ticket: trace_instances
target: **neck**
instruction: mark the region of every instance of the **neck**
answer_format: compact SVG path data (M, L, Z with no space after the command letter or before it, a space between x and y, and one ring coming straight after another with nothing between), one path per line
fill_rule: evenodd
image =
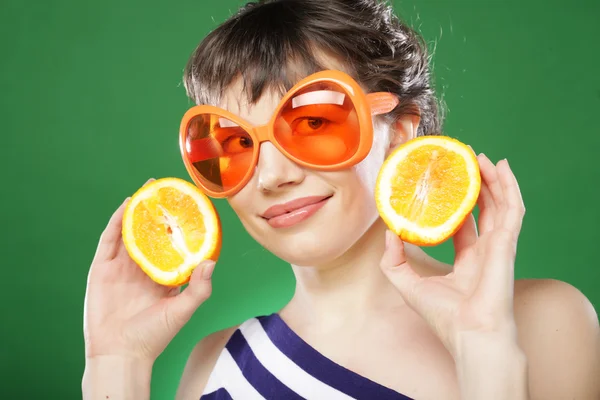
M380 315L385 316L405 306L402 298L380 269L379 264L385 248L385 224L378 218L376 221L357 243L339 258L327 265L311 267L293 267L296 278L296 290L292 299L282 312L282 316L291 316L297 320L302 320L304 324L317 324L325 329L351 324L359 324L365 319ZM430 275L437 272L438 264L417 247L405 244L405 250L412 267L421 275Z

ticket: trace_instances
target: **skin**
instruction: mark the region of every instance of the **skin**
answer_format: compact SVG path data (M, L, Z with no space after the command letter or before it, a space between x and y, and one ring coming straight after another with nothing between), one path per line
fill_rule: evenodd
M588 299L568 283L552 280L514 280L514 263L518 239L525 210L516 179L505 159L495 164L481 153L478 157L482 173L479 221L470 218L453 238L456 255L453 265L446 265L428 256L418 247L403 243L394 235L389 235L376 210L373 197L374 179L386 155L401 143L415 136L419 117L405 115L394 127L376 123L376 134L390 139L378 141L370 155L359 166L339 172L319 172L302 168L283 156L271 143L263 143L255 175L243 189L228 201L251 236L273 253L291 264L297 282L293 298L280 312L282 319L304 340L328 358L372 380L411 397L421 399L600 399L600 332L597 315ZM85 332L86 344L86 369L83 380L84 399L149 398L151 365L202 302L210 296L213 263L205 263L195 270L188 288L182 292L162 288L145 276L126 255L120 236L121 205L108 224L91 267L86 296ZM198 399L221 350L236 327L231 327L202 339L190 355L177 394L177 400ZM260 216L268 207L301 197L333 194L328 203L312 217L293 227L275 230ZM221 106L257 125L267 123L280 97L268 92L254 106L239 104L239 86L233 85L224 97Z

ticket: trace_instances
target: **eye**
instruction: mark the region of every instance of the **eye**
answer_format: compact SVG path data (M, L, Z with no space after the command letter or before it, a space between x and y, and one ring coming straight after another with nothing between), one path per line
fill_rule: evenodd
M312 129L316 129L320 128L323 124L323 120L321 119L311 119L307 120L307 122L308 126Z
M317 133L327 126L328 121L324 118L312 117L307 117L303 118L300 118L294 121L293 126L293 130L295 134L304 135Z
M252 148L253 144L251 137L244 133L239 133L227 137L226 139L222 141L222 145L224 152L232 154L240 153Z

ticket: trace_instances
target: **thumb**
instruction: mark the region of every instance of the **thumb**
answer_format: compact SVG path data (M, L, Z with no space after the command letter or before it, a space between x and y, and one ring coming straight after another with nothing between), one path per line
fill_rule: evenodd
M193 271L187 288L171 299L172 303L171 312L171 319L177 328L181 328L188 321L199 306L210 297L212 290L212 284L211 277L216 263L212 260L205 260L198 265Z
M386 248L381 260L380 266L383 272L394 286L397 288L407 303L411 303L412 293L414 288L421 278L412 268L408 262L402 241L396 234L389 230L386 230Z

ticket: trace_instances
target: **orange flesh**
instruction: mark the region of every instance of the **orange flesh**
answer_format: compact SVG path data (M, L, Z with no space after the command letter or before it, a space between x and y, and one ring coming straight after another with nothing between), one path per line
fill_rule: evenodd
M418 149L409 153L396 167L395 179L391 182L393 194L390 199L391 206L399 215L425 228L431 228L439 226L446 222L456 211L467 194L469 185L469 177L465 160L459 155L440 146L434 145L424 145Z
M136 206L133 215L133 220L135 244L153 266L165 271L173 271L184 262L184 258L178 249L176 237L182 238L189 253L195 253L200 249L204 241L205 227L202 215L197 204L190 196L170 187L165 187L158 190L155 196L142 201ZM177 235L176 229L181 229L181 235Z

